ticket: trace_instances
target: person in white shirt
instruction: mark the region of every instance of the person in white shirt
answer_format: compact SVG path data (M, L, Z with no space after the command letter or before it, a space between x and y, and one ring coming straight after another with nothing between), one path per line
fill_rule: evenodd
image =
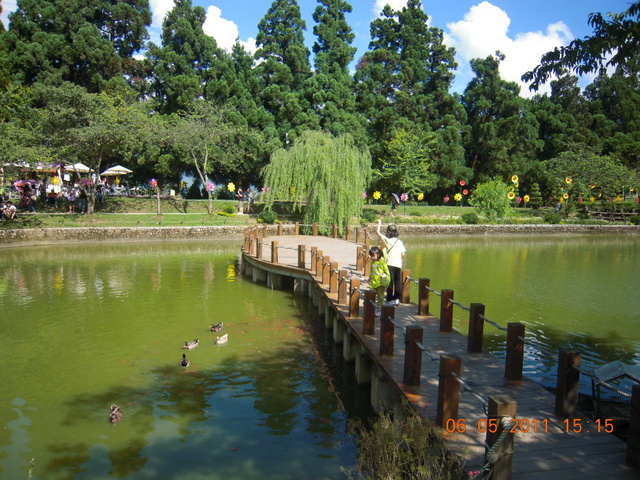
M384 244L384 256L390 272L391 281L386 291L386 297L387 303L397 305L400 303L400 299L402 288L402 270L403 260L406 253L406 249L403 243L398 237L398 231L395 224L391 224L387 226L386 234L381 234L381 220L378 219L377 233Z

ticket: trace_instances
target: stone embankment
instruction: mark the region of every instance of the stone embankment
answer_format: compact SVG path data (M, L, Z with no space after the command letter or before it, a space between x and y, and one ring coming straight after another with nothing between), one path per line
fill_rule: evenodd
M25 229L10 229L0 230L0 247L15 244L46 244L66 242L136 241L201 238L216 238L225 239L242 238L245 226L189 226L185 227L112 227ZM579 233L640 234L640 226L628 225L537 225L533 224L509 225L432 225L400 224L399 227L403 236L440 235L450 235L531 234L574 234ZM286 225L282 232L290 235L293 231L293 225ZM267 230L270 235L276 235L276 226L270 225ZM375 225L369 225L370 230L375 232Z

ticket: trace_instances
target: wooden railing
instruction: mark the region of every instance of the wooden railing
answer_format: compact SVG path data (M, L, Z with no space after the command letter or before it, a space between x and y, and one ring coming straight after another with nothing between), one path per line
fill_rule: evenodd
M508 381L522 381L525 343L525 324L513 321L503 327L485 317L485 305L474 302L467 307L455 301L453 289L444 289L438 292L430 288L430 278L412 279L410 270L402 270L401 304L410 304L410 283L418 284L417 316L430 316L431 293L440 297L439 331L453 332L453 311L455 305L469 313L467 350L470 354L483 352L484 325L489 324L506 333L504 378ZM349 318L362 318L362 335L375 335L375 290L362 290L360 275L368 275L370 267L367 251L372 238L366 228L354 227L356 243L365 243L356 250L356 272L341 268L315 246L309 248L310 262L309 272L322 285L327 285L330 293L337 293L337 304L347 306ZM488 447L485 458L495 480L511 479L511 460L513 453L513 437L503 427L499 419L515 417L518 404L510 398L504 396L490 396L484 406L487 411L487 425L497 425L487 430L486 443ZM458 423L458 409L461 385L466 386L460 375L463 360L455 354L447 354L431 359L439 361L438 387L436 423L443 428ZM567 419L576 415L580 373L580 353L575 351L559 351L555 413ZM427 349L422 345L424 328L419 325L404 326L405 348L403 383L409 387L420 385L423 354ZM631 398L631 414L627 445L627 463L640 467L640 385L634 385ZM403 328L395 322L395 305L384 305L381 310L379 348L379 355L394 355L395 331ZM267 234L267 226L247 228L243 249L245 253L261 258L262 240ZM298 268L306 269L306 246L298 245ZM271 263L278 263L278 242L271 241ZM300 229L297 223L293 231L299 235ZM277 229L279 236L284 230L280 224ZM344 234L349 237L349 227ZM332 235L338 234L335 227Z

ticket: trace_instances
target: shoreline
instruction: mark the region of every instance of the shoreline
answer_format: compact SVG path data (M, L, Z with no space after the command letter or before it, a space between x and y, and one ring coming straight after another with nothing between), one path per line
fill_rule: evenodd
M247 226L183 226L181 227L89 227L16 229L0 230L0 247L56 244L62 242L144 241L198 238L241 239ZM399 224L403 236L441 235L490 235L513 234L609 234L640 235L640 225L590 225L558 224L554 225L542 224L472 225L441 225ZM294 224L283 224L283 234L292 235ZM271 236L277 236L277 225L267 225L267 233ZM369 231L375 231L375 225L368 225Z

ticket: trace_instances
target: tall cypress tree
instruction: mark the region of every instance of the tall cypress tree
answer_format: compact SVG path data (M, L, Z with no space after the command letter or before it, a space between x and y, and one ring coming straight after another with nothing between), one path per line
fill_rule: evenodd
M635 170L640 170L640 59L635 59L624 66L619 66L611 76L604 74L598 76L591 85L587 87L585 94L590 101L590 107L594 120L592 129L603 141L603 152L614 155L622 160L623 164Z
M365 133L361 116L357 114L353 92L354 85L352 76L349 71L349 64L353 61L356 48L351 46L354 36L346 20L346 14L352 11L351 5L343 0L318 0L319 5L314 12L313 17L316 22L314 33L317 38L313 46L315 57L315 75L308 80L306 87L307 95L313 107L320 117L320 128L336 135L351 134L359 145L365 144Z
M306 28L305 23L301 17L299 6L295 0L274 0L267 13L259 23L256 41L258 48L254 57L258 62L256 73L260 81L260 98L265 109L273 115L276 128L281 141L285 141L290 131L294 136L305 130L318 128L318 117L310 108L309 102L304 98L304 85L311 75L309 59L309 51L304 44L303 32Z
M136 78L139 71L138 62L131 57L141 49L148 35L146 28L151 22L148 0L126 0L122 1L108 0L19 0L17 10L9 15L10 25L7 38L11 66L17 81L27 85L40 81L57 84L67 81L83 86L90 92L98 92L124 86L127 79Z
M159 105L159 109L165 114L189 109L195 99L204 95L208 85L218 77L222 53L213 38L203 32L202 27L206 19L205 9L200 6L193 6L191 0L176 0L174 8L168 13L163 23L162 46L151 44L147 54L153 68L153 78L151 90Z
M477 181L485 181L491 177L499 176L506 181L515 173L524 177L529 171L536 169L536 156L542 144L538 137L538 124L531 112L527 101L519 96L519 86L514 82L508 82L500 78L499 64L505 57L498 51L495 56L490 56L484 59L475 59L470 62L475 76L465 90L462 101L467 113L470 128L466 140L467 164L473 169Z
M565 74L551 82L551 95L535 96L532 100L532 110L539 124L539 136L544 143L539 159L544 160L556 157L562 152L572 148L577 144L581 144L601 150L601 141L589 127L593 122L593 117L589 111L589 106L578 85L578 79L575 75Z
M359 61L355 78L358 104L369 125L368 133L374 159L383 154L382 146L400 130L415 131L434 131L438 136L438 147L432 150L432 172L437 176L436 187L445 190L464 173L464 156L461 133L466 115L456 98L449 93L454 71L457 66L454 60L455 50L444 45L442 31L428 25L429 16L424 12L420 0L409 0L405 7L395 12L388 4L383 10L380 17L372 22L370 49Z

